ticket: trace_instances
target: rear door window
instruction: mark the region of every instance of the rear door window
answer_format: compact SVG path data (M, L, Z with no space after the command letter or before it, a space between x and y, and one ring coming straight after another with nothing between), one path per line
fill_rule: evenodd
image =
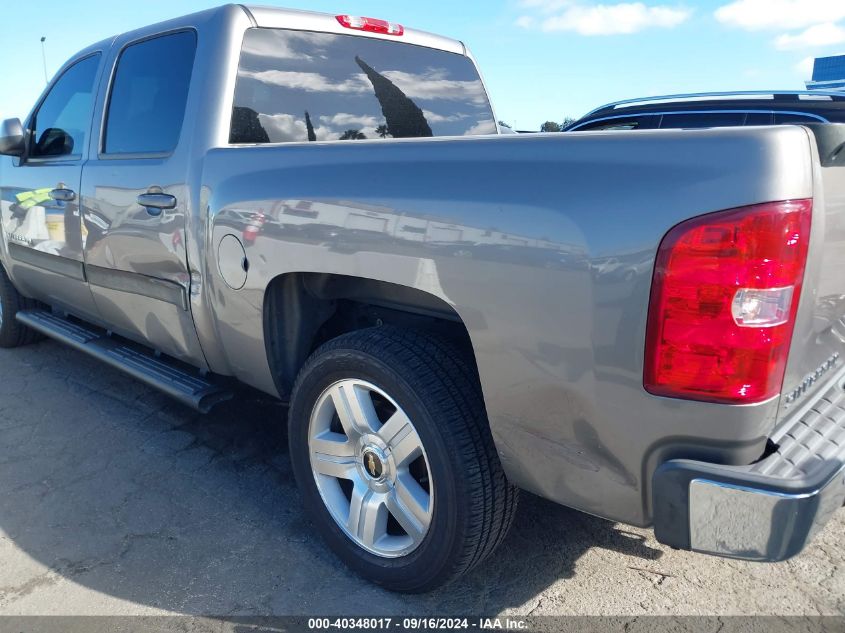
M177 146L183 122L196 45L196 34L191 30L149 39L127 47L120 55L109 101L105 133L104 150L105 154L169 153Z
M276 29L254 28L247 31L244 39L236 86L230 133L230 143L268 143L405 138L496 134L497 128L483 84L473 63L466 56L410 44L359 36Z

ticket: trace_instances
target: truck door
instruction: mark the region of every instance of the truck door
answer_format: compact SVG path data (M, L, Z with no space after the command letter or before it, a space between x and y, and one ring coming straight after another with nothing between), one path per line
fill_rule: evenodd
M99 119L103 122L96 139L97 148L82 173L82 208L88 235L85 247L85 270L101 319L119 334L138 340L172 356L202 366L204 359L195 331L188 300L190 282L185 244L185 225L189 202L187 181L189 135L182 132L196 47L196 32L185 29L114 46L115 65Z
M78 195L83 162L86 158L95 86L103 54L95 52L69 64L53 83L27 122L27 147L22 158L9 159L10 165L4 172L2 195L2 221L8 249L7 267L12 278L24 293L83 317L93 318L97 312L84 275L83 260L83 233L80 216Z

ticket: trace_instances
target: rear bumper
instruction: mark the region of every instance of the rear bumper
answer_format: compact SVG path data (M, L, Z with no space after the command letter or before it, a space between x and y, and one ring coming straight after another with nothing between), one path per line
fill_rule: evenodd
M660 466L655 473L653 482L655 535L660 542L677 548L733 558L762 561L781 561L798 554L814 535L845 502L845 375L840 374L832 387L785 426L773 439L778 446L777 450L761 461L748 466L727 466L689 460L671 460Z

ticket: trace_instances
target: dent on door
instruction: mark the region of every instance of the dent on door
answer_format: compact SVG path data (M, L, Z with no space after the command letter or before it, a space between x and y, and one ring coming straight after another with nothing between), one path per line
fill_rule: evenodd
M87 235L85 244L86 274L102 318L121 334L137 339L180 359L202 365L203 358L193 327L188 304L189 275L187 271L184 235L185 217L179 202L186 195L184 186L148 187L144 188L95 185L93 196L85 198L85 220Z
M184 243L184 214L181 209L175 209L180 187L169 188L166 194L161 187L141 189L103 186L97 185L93 199L87 200L85 221L88 235L85 245L86 263L90 266L106 267L172 282L179 285L186 285L188 281Z

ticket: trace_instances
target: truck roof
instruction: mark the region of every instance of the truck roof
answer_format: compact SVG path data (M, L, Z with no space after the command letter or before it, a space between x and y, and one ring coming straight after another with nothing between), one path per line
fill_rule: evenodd
M464 44L458 40L403 26L404 31L401 36L360 31L343 27L337 20L337 15L303 10L230 3L136 28L104 39L87 46L68 59L59 70L59 73L71 62L91 52L109 48L116 39L142 37L172 28L175 23L183 24L193 22L199 25L212 18L221 18L233 22L238 13L245 14L256 28L276 28L333 33L401 42L445 51L457 54L471 56Z
M338 15L303 10L230 3L136 28L87 45L69 58L61 65L54 76L58 76L70 65L81 58L96 51L108 50L117 40L128 41L142 38L180 26L193 25L199 26L213 19L220 19L234 24L245 15L255 28L275 28L332 33L402 42L467 56L474 60L471 54L461 41L411 28L403 24L403 35L386 35L342 27L337 19Z
M340 25L335 14L324 13L302 10L251 5L239 5L248 13L256 26L263 28L282 28L353 35L404 42L443 50L461 55L466 54L466 49L461 41L411 28L403 24L404 32L401 36L380 34L347 29Z

